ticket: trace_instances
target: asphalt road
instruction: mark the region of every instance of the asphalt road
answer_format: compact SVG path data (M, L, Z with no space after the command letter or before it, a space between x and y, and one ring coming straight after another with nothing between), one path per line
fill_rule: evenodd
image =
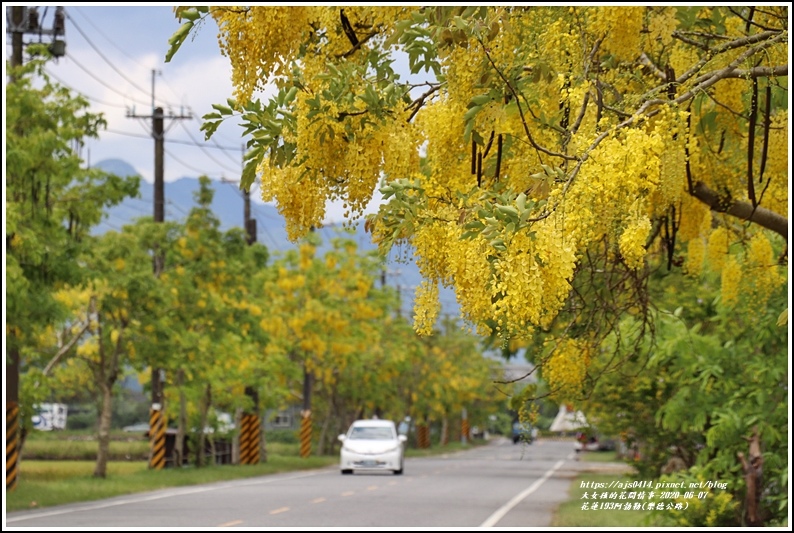
M567 499L568 487L581 466L576 460L572 441L539 440L530 445L497 438L487 445L456 453L424 458L406 458L404 475L384 473L341 475L337 467L181 488L167 489L86 503L6 514L6 528L161 528L182 527L205 528L223 527L266 528L330 527L459 528L497 527L514 528L550 526L555 507Z

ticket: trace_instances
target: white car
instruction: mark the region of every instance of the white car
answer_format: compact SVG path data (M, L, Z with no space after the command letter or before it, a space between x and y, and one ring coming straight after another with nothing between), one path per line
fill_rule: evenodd
M340 455L340 469L342 474L351 474L355 471L390 471L398 475L403 473L404 455L404 443L408 438L404 435L398 435L394 422L389 420L371 419L354 421L346 434L339 435L339 439L342 443Z

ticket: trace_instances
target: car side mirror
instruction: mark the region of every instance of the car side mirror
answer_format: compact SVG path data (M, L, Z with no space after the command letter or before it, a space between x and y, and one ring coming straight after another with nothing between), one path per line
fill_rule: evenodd
M346 439L346 435L342 434L341 433L338 437L338 440L342 442Z
M398 436L398 439L403 443L407 441L407 436L402 434Z

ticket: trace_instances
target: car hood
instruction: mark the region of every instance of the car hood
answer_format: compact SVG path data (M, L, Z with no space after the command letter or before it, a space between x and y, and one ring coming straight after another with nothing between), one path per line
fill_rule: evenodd
M356 453L367 454L375 454L387 452L393 450L402 444L398 441L382 441L360 440L347 440L343 443L345 448Z

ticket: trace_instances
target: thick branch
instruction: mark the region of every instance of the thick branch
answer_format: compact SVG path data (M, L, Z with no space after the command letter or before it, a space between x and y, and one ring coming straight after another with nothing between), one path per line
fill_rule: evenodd
M788 65L779 65L772 67L756 67L745 70L734 69L730 71L720 73L720 78L744 78L742 79L765 77L782 77L788 75ZM701 77L703 80L716 73L710 73Z
M430 89L421 95L409 105L405 109L406 111L413 108L411 114L407 120L407 123L411 121L424 104L425 100L432 95L441 88L442 84L438 84L432 85L431 83Z
M724 213L748 221L755 223L780 235L788 242L788 218L760 206L754 207L748 203L730 199L726 200L722 198L714 191L702 182L697 182L694 187L693 196L708 206L714 211Z
M711 60L718 55L730 50L770 40L775 42L782 38L787 40L787 34L780 31L769 31L736 39L719 47L707 54L677 80L677 84L682 84L693 76ZM754 52L758 49L752 49Z
M90 325L90 317L89 317L78 332L70 339L68 343L61 348L50 361L44 369L43 374L45 377L51 371L53 367L59 363L62 358L66 355L77 342L89 327Z

